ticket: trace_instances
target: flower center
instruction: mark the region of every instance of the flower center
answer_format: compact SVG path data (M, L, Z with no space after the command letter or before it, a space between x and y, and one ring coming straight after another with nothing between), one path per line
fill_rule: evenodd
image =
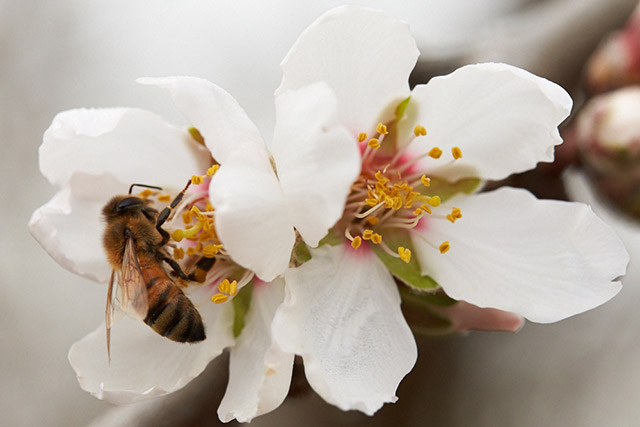
M216 304L225 302L237 295L239 289L252 280L254 273L239 268L231 259L224 249L216 232L214 215L215 209L209 201L208 188L208 181L217 171L220 166L216 164L207 170L206 175L200 176L195 174L191 179L192 187L179 204L174 209L165 226L170 233L171 238L166 246L172 248L172 257L183 269L189 277L191 283L195 282L212 289L217 288L210 300ZM158 202L169 203L172 199L171 195L158 193L148 189L140 192L140 197L146 198L155 196ZM238 280L229 280L231 275L238 276Z
M363 152L361 174L352 186L347 201L344 218L347 222L344 233L351 242L353 248L358 249L364 241L381 246L387 253L408 263L411 259L411 250L405 247L389 248L383 240L383 233L396 229L411 229L419 226L425 216L448 220L453 223L463 216L460 209L441 205L441 198L436 195L426 195L427 189L431 184L431 178L414 170L417 160L427 156L438 160L443 153L439 147L433 147L423 155L409 159L402 150L391 155L381 153L380 148L389 132L387 126L381 123L377 127L377 134L369 140L366 133L360 133L357 138ZM427 135L427 130L419 124L414 130L414 137L418 138ZM451 244L446 240L437 246L432 243L443 254L449 250ZM453 162L463 156L459 147L453 147L452 152ZM449 213L444 214L445 208Z

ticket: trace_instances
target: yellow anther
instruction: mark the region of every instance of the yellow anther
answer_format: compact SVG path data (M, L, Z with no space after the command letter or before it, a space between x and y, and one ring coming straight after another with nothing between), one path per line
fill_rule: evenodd
M450 244L449 241L445 241L439 246L439 250L441 254L443 254L447 252L450 248Z
M223 245L221 245L210 244L205 246L202 250L203 256L207 258L213 258L220 250L222 246Z
M368 146L373 149L378 149L380 146L379 140L377 138L373 138L368 141Z
M448 219L451 223L455 223L456 219L457 218L454 218L451 214L447 214L449 215L446 215L446 219Z
M182 213L182 219L185 225L191 223L192 219L191 215L189 211L186 211Z
M379 201L377 199L373 198L368 198L364 200L367 205L374 207L373 206L377 205Z
M442 156L442 151L441 149L437 147L433 147L429 152L428 155L433 158L436 159L440 158L441 154Z
M461 210L458 208L453 208L451 214L453 217L457 219L462 218Z
M206 171L207 176L211 177L212 176L216 173L220 166L221 165L216 164L212 166Z
M228 300L228 296L226 295L220 294L216 294L210 298L213 303L218 304L226 302Z
M194 256L196 252L194 248L193 247L189 247L186 252L189 257L190 255L190 257Z
M166 203L167 202L171 201L171 196L166 194L164 195L160 195L156 198L158 198L158 201Z
M352 240L351 245L354 249L358 249L361 246L362 240L360 236L357 236Z
M191 183L195 185L199 185L203 183L203 178L204 177L195 175L191 177Z
M434 207L440 206L441 200L439 196L433 196L426 202L430 205Z
M192 214L201 221L206 221L207 217L201 213L200 209L197 206L193 205L190 211L191 211Z
M384 135L388 134L387 126L381 123L379 123L376 129L379 134Z
M388 182L389 181L388 177L387 179L379 169L375 174L375 178L382 184L384 184Z
M393 200L393 208L394 210L398 210L402 208L403 204L403 202L401 198L399 197L394 197Z
M358 138L358 142L362 142L366 140L367 138L367 133L361 132L363 133L359 133Z
M203 249L203 247L202 243L198 242L195 248L195 252L200 253L202 253Z
M175 260L180 260L184 258L185 253L184 249L180 247L176 247L173 251L173 256Z
M407 249L406 249L403 247L398 247L398 253L400 257L405 263L409 263L411 258L411 250Z
M146 199L148 197L154 193L149 189L146 189L139 193L139 196Z
M218 286L218 288L219 292L227 294L229 294L230 286L230 282L228 279L224 279Z
M425 186L427 187L430 186L431 179L425 175L422 175L421 179L421 183Z
M376 233L374 233L371 237L371 242L375 244L380 244L382 241L382 237L380 234Z
M427 204L422 204L420 207L421 209L429 214L433 213L432 212L430 208Z
M213 206L210 202L207 202L205 210L208 212L213 212L215 210Z
M418 208L413 212L415 216L416 215L420 215L422 212L423 211L419 208Z
M365 240L369 240L372 238L373 232L371 229L368 229L364 230L362 237Z
M229 288L229 295L233 297L234 296L237 294L237 282L238 281L234 280L230 283Z
M454 158L455 159L459 159L462 157L462 153L460 148L456 146L451 149L451 151Z
M422 126L421 125L417 125L414 129L414 135L417 137L421 136L425 136L427 133L426 129Z
M367 220L368 223L372 225L376 225L379 221L379 218L377 217L368 217Z

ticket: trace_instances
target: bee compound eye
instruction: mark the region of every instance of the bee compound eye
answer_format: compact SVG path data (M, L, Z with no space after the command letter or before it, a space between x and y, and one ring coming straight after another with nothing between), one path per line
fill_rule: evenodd
M116 212L120 214L123 213L142 208L144 204L140 198L136 197L126 197L119 202L116 206Z

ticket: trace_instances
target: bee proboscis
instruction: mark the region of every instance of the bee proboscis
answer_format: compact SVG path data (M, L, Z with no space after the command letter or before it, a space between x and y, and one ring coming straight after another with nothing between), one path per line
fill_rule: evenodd
M174 208L179 204L190 184L190 181L172 202L160 212L153 208L149 199L131 195L134 186L141 186L158 189L159 187L134 184L130 187L128 195L114 196L104 207L102 212L106 225L103 242L112 271L108 289L105 318L106 322L107 352L110 360L110 331L113 321L114 300L113 283L117 283L119 290L120 307L129 316L143 320L157 333L174 341L192 343L201 341L206 338L203 321L198 311L167 271L164 263L168 264L181 279L189 280L194 279L185 274L178 263L167 255L165 247L171 236L162 227Z

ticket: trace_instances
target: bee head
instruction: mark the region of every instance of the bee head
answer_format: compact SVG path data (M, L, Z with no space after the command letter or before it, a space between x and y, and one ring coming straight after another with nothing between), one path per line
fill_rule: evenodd
M108 220L109 219L119 217L131 213L135 214L141 211L149 203L145 200L136 196L115 196L105 205L102 211L103 216Z

